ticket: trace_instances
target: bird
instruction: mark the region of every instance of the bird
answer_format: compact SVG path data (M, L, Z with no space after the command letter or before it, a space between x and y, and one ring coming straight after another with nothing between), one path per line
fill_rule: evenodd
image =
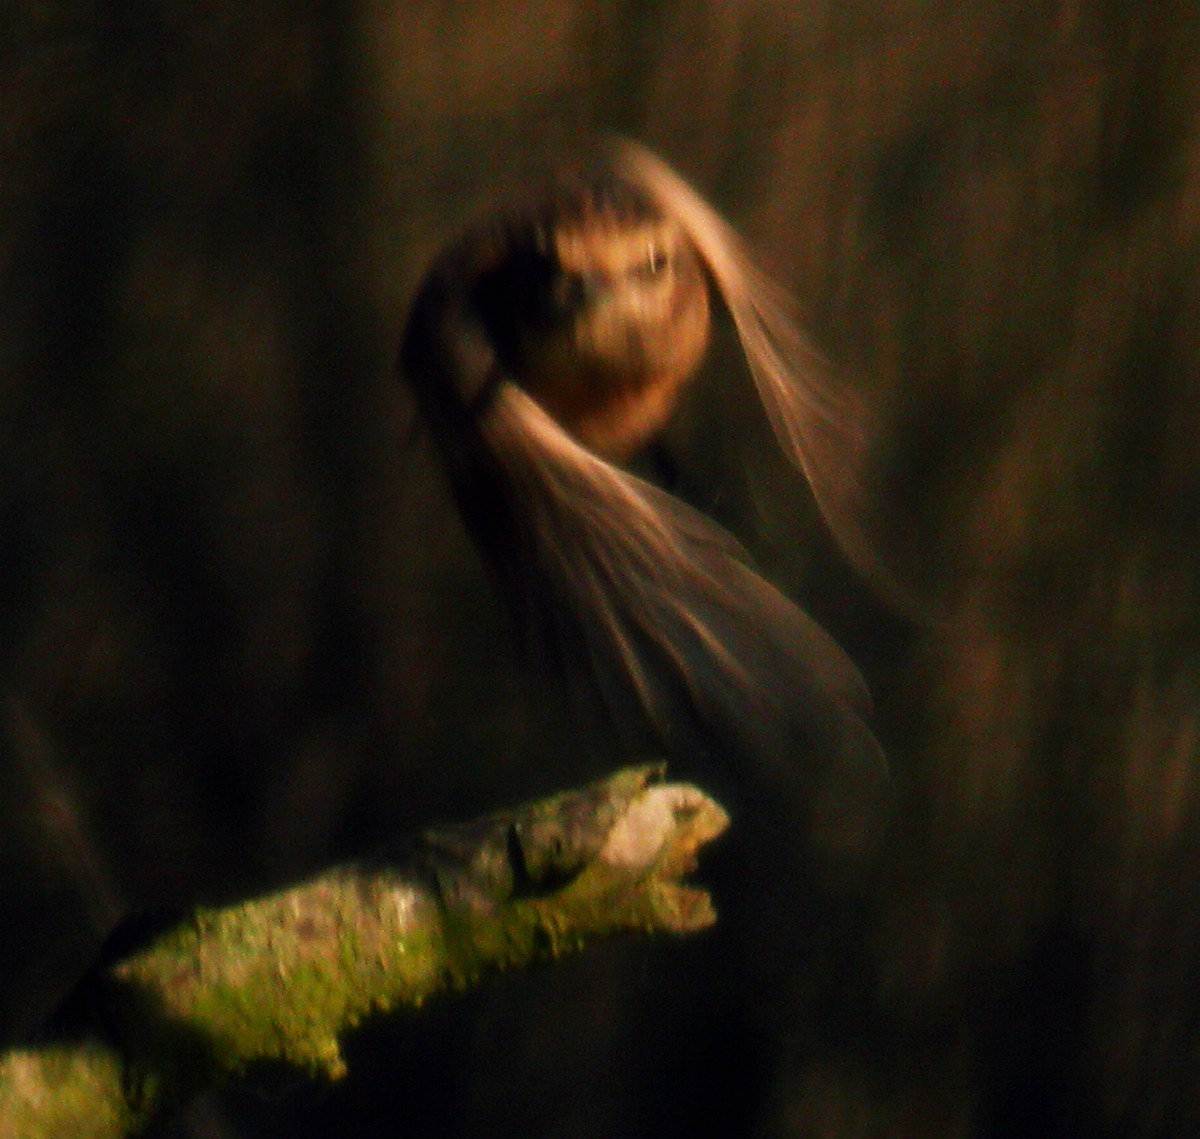
M775 785L802 788L806 825L848 846L860 841L886 796L887 761L872 728L872 699L860 671L825 629L756 570L744 548L726 529L676 496L627 469L628 462L660 438L707 353L717 303L730 313L755 390L782 450L804 475L831 529L853 561L870 564L871 555L853 516L854 488L846 482L863 446L863 419L851 394L830 384L822 360L791 315L788 294L760 271L735 230L666 162L640 143L616 139L594 166L566 169L525 198L490 210L446 245L417 288L401 338L398 367L438 445L458 509L506 597L523 642L601 704L614 724L647 724L660 745L677 756L748 764Z

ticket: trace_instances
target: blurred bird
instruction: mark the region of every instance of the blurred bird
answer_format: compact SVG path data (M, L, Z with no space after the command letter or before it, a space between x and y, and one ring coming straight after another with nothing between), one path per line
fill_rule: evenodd
M883 754L870 728L868 687L848 657L811 618L751 568L746 553L726 530L675 497L618 466L659 436L704 357L711 331L710 289L732 315L760 399L783 450L803 471L832 530L853 559L870 565L869 550L857 530L846 470L854 468L863 437L861 414L849 397L829 387L821 363L787 313L787 296L757 270L736 234L678 175L644 147L620 142L598 172L562 174L541 198L485 218L450 245L432 265L418 291L403 336L399 364L444 455L457 501L470 531L499 576L527 643L549 649L559 669L599 697L617 726L648 722L668 751L691 758L729 757L794 784L799 769L813 828L848 832L832 841L851 844L887 780Z

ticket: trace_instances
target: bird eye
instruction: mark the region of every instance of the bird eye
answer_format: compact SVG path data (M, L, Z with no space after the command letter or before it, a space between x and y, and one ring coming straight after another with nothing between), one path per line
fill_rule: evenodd
M670 258L666 251L652 242L648 247L644 259L631 270L631 274L640 278L651 278L659 276L670 265Z

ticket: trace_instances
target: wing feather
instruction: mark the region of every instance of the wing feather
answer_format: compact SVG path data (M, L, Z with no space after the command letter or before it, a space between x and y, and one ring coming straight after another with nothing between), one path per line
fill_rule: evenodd
M670 494L597 457L576 443L523 390L502 382L480 426L520 506L523 607L573 615L571 630L558 621L557 635L585 661L590 678L618 716L625 716L632 701L669 746L697 747L761 765L804 761L816 783L831 775L878 789L887 777L882 751L866 723L872 710L866 684L849 658L820 626L747 564L743 549L724 529Z
M833 534L852 561L873 579L889 584L861 528L860 479L870 433L868 409L850 386L833 384L828 362L814 347L793 316L791 296L757 267L741 238L702 197L653 152L626 139L614 143L614 163L620 174L642 187L663 210L678 218L708 269L734 323L760 399L784 455L802 471Z

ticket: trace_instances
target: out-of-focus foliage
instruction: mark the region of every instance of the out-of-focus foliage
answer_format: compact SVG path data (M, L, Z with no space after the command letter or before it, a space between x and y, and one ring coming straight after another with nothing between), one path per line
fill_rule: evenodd
M881 551L937 612L927 626L903 626L840 563L797 481L775 458L732 351L717 351L670 443L692 498L739 532L774 579L805 597L871 673L897 781L897 811L880 866L849 880L779 882L754 873L795 838L738 809L739 773L701 772L734 808L734 829L713 870L722 926L694 946L615 948L363 1036L353 1078L328 1096L210 1104L207 1135L435 1134L542 1136L1194 1135L1200 1128L1200 828L1195 795L1200 747L1200 332L1200 20L1191 4L1026 0L761 3L384 2L7 3L0 10L0 846L0 1018L10 1036L36 1022L93 954L114 908L225 900L292 878L431 816L467 814L588 777L616 759L602 730L576 724L556 691L522 673L505 615L457 520L437 466L390 365L406 303L430 255L472 211L602 130L626 131L659 148L736 222L798 296L816 340L880 411L872 500Z

